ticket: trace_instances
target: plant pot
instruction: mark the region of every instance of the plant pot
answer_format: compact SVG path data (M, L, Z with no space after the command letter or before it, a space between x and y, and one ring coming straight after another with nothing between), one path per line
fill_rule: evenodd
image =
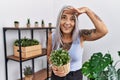
M30 28L30 24L27 24L27 28Z
M64 76L66 76L70 71L70 63L68 63L62 66L56 66L52 65L56 68L57 68L58 71L64 71Z
M27 58L31 57L42 54L42 49L41 45L33 45L35 46L22 47L21 48L22 53L20 54L22 54L22 58ZM19 49L19 46L14 46L14 56L20 57L19 56L19 51L18 53Z
M19 28L19 22L18 21L14 21L14 24L15 28Z
M25 80L33 80L33 75L27 75L26 77L25 75Z

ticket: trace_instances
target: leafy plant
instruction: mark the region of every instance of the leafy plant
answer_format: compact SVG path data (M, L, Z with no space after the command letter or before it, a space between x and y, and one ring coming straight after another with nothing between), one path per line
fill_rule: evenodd
M33 73L33 71L31 67L29 66L25 66L24 70L24 74L25 76L30 75L34 74Z
M120 62L120 61L117 61L115 65L113 67L113 61L110 54L108 53L103 56L101 52L97 52L99 53L94 53L89 60L84 63L82 67L82 73L86 76L92 80L120 80L120 69L117 70L115 67L118 62ZM117 53L120 55L120 52Z
M19 42L20 43L22 47L31 46L40 44L38 43L40 42L34 39L22 38L24 39L18 40L19 39L15 40L14 44L15 46L19 46Z
M68 51L61 49L57 50L52 51L51 55L50 56L50 61L51 61L53 65L58 66L62 66L70 62L70 57Z

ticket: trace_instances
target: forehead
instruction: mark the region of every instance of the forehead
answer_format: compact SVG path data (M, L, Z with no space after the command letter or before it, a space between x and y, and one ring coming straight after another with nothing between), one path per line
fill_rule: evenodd
M73 16L73 14L72 13L68 13L68 11L64 10L62 14L63 15L69 15Z

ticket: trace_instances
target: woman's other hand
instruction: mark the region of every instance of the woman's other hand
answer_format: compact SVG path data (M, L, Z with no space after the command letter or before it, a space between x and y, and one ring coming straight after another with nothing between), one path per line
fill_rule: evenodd
M63 77L67 75L64 71L65 70L58 69L58 67L56 66L52 66L52 71L53 69L54 74L60 77Z

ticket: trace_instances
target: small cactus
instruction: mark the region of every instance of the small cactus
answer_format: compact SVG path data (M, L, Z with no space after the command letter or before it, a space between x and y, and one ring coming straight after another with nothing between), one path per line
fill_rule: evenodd
M45 25L44 20L41 21L41 26L44 27Z

